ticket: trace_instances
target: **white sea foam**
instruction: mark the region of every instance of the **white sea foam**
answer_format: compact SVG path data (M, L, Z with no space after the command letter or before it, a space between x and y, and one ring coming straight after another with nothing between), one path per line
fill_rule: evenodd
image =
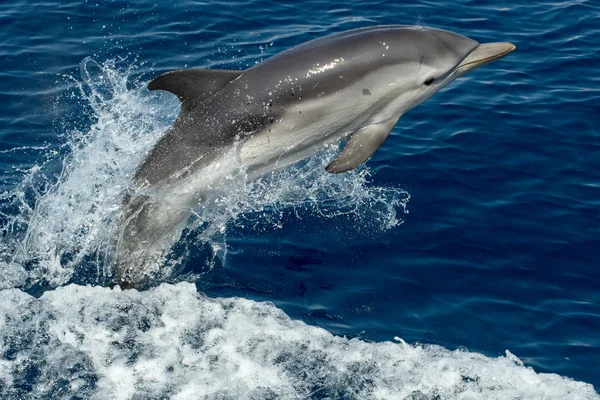
M197 293L194 284L180 283L176 285L165 284L146 292L71 285L47 292L38 300L16 289L0 291L0 348L4 356L0 366L0 390L5 397L29 397L28 389L38 398L116 398L233 399L300 398L452 399L599 399L591 385L574 381L554 374L537 374L508 351L504 357L492 358L464 351L450 351L437 346L417 347L399 342L372 343L335 336L322 329L292 320L270 303L260 303L239 298L211 299Z
M552 374L537 374L508 352L505 357L493 358L463 351L450 351L437 346L415 347L402 342L368 343L360 340L337 337L322 329L292 320L273 305L237 298L212 300L197 292L193 284L162 285L144 292L65 284L77 271L101 278L105 273L105 256L124 193L138 164L178 112L175 98L127 87L128 70L120 72L110 64L99 65L88 59L82 65L82 80L75 83L73 96L92 108L93 118L90 129L67 132L66 150L52 154L45 163L26 172L22 184L1 196L2 238L0 248L0 348L0 393L3 398L174 398L178 399L297 398L463 399L497 398L550 399L599 399L591 386ZM281 208L320 214L324 219L344 212L371 220L384 229L397 225L409 195L395 188L378 188L368 183L369 171L364 169L348 174L332 175L322 172L326 159L317 155L306 162L243 186L220 199L217 207L199 210L196 224L201 240L211 241L233 223L249 224L255 219L281 225ZM22 291L41 283L46 293L37 299ZM50 164L62 164L61 174L54 176ZM257 213L261 218L238 218Z

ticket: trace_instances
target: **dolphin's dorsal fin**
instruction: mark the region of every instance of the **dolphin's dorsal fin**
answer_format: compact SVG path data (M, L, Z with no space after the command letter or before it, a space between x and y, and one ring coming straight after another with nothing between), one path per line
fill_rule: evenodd
M340 173L350 171L366 161L374 154L387 137L395 125L398 120L394 120L371 125L362 128L351 134L342 151L325 169L331 173Z
M163 90L168 91L178 96L182 103L182 111L190 110L210 96L224 87L229 83L239 77L245 71L225 70L190 69L167 72L152 80L148 86L148 90Z

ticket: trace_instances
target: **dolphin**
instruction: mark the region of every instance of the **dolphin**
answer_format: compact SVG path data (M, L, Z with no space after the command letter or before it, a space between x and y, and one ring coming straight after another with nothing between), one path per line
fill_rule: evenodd
M133 185L123 202L116 249L115 281L122 286L135 287L147 283L162 258L180 236L189 218L202 203L208 201L212 189L218 188L232 172L243 170L245 180L256 179L269 172L297 162L333 143L345 142L341 152L325 167L329 173L342 173L353 169L365 162L377 151L404 113L426 100L458 77L505 56L516 48L511 42L481 44L467 37L448 31L418 26L388 25L364 27L334 34L304 43L276 55L246 70L185 69L168 72L151 81L148 89L169 91L181 100L181 113L141 164L133 180Z

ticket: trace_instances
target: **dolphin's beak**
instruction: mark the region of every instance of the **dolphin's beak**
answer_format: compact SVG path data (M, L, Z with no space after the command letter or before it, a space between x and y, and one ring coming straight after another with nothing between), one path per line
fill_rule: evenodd
M489 63L504 57L516 49L514 44L507 42L500 42L494 43L481 44L476 48L455 68L455 73L462 75Z

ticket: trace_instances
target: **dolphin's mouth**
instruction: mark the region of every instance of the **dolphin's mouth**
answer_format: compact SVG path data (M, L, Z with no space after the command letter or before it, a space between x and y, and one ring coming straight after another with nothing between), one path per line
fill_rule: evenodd
M507 42L500 42L494 43L481 44L476 48L455 68L455 72L460 72L461 74L475 69L501 58L507 55L517 48L514 44Z

